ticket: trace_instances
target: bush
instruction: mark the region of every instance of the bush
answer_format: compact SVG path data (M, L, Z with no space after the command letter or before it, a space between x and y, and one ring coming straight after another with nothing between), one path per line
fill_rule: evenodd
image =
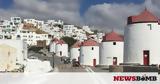
M62 37L61 39L63 40L68 44L69 48L76 42L78 41L71 37Z

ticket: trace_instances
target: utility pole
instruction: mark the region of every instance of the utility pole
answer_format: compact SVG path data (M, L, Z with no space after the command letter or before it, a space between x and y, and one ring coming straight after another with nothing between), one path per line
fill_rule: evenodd
M55 62L54 58L56 53L53 52L52 56L53 58L53 69L55 66L54 60Z

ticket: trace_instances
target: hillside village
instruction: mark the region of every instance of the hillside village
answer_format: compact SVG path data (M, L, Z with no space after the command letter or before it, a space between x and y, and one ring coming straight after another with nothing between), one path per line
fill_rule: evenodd
M9 20L1 20L0 23L0 38L3 39L18 39L16 38L26 41L28 45L37 45L37 41L41 41L45 40L46 41L46 45L49 45L50 41L54 38L60 39L61 38L66 36L68 37L72 37L77 40L82 41L87 40L88 36L92 36L93 37L98 41L98 40L101 41L103 33L94 34L94 32L87 26L78 27L74 25L70 25L64 24L65 23L61 20L51 20L43 21L32 19L22 19L19 17L11 17L11 19Z
M50 44L54 39L61 40L62 37L69 37L81 42L88 39L88 38L92 38L96 40L97 42L102 40L103 33L98 32L98 33L95 34L89 27L90 26L84 26L80 27L73 25L69 24L65 24L62 20L47 20L46 22L44 21L33 19L23 19L20 17L11 17L10 20L0 20L0 33L1 45L4 44L12 46L13 44L18 49L17 51L23 50L23 55L24 59L19 59L22 60L27 60L28 56L31 53L28 53L28 49L32 47L36 47L33 49L40 48L48 48ZM3 67L1 71L8 71L9 69L6 70L5 68L10 67L8 66L13 64L10 64L4 63L5 61L1 63L8 64L6 65L2 65ZM68 56L68 44L66 47L67 49L66 53L67 55L65 56ZM11 52L10 50L8 51L9 50L5 51ZM13 59L12 60L8 60L11 61L15 59ZM18 64L22 64L22 61L21 63ZM18 53L15 54L18 55ZM3 52L2 55L4 54ZM9 59L5 59L7 60ZM20 47L21 46L23 47ZM15 57L16 59L16 56ZM18 59L18 56L17 57Z

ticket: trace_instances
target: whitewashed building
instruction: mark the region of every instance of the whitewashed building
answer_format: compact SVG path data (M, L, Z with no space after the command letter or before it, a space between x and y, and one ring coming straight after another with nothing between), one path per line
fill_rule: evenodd
M0 31L1 33L10 34L16 33L17 29L17 27L18 26L14 25L14 23L8 20L1 20L0 23Z
M55 51L56 55L56 56L63 57L68 57L68 44L66 44L63 40L59 40L57 44L56 45L56 53Z
M0 40L0 71L14 71L20 69L22 69L24 66L25 62L24 62L27 58L27 45L21 40L14 40L8 39L10 40L6 40L2 39L4 40Z
M76 59L76 61L79 61L80 54L80 50L81 42L78 41L71 47L70 52L71 60Z
M44 24L41 30L46 32L51 35L55 37L53 38L57 38L60 39L63 35L64 37L64 34L62 28L58 26L59 25L60 25L60 23L57 23L58 24L57 26L56 23L50 23L52 22L49 23L48 21L46 24ZM61 25L61 26L62 26L63 25Z
M63 25L65 23L61 20L47 20L47 22L46 23L50 25Z
M73 25L64 25L63 27L64 35L70 37L74 34L72 33L78 28Z
M109 33L104 36L103 35L103 39L101 43L100 44L100 65L108 65L106 66L113 65L118 65L119 63L123 63L123 47L124 45L123 38L122 36L118 34L113 31Z
M104 33L100 32L98 32L97 35L97 42L101 43L101 42L103 39Z
M91 30L89 26L83 26L82 29L87 32L91 34L95 33L92 31Z
M25 22L23 23L32 24L35 26L37 26L38 30L40 27L41 29L44 23L44 21L33 19L24 19L23 21Z
M56 46L59 41L58 39L54 38L55 39L51 40L49 47L49 51L53 53L57 52L56 51Z
M89 39L91 40L89 40L82 42L82 44L80 48L80 64L83 65L95 66L99 64L99 45L96 41Z
M26 41L28 45L35 46L37 45L37 41L44 41L45 40L46 41L46 45L49 45L50 41L52 38L52 37L48 35L50 34L45 33L47 32L42 31L32 24L30 23L24 23L26 24L22 24L19 28L16 34L14 34L22 40Z
M160 27L159 22L157 17L155 16L150 12L146 9L138 15L134 16L132 16L128 17L128 23L125 29L124 38L124 63L138 63L142 65L160 64L160 44L159 46L160 40Z
M22 23L22 21L21 17L11 17L11 20L10 20L13 24L14 25L18 25Z

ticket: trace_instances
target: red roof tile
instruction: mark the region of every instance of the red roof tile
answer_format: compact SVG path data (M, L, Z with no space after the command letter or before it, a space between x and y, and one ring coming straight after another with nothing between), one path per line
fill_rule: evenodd
M77 41L76 43L72 45L72 48L79 48L81 46L81 42Z
M82 41L82 46L98 46L98 43L95 41L90 39L88 40L87 40L83 42Z
M56 38L55 38L51 41L53 42L57 42L60 41Z
M58 38L55 38L51 41L54 42L57 44L66 44L65 41L57 39Z
M59 40L57 44L66 44L63 40Z
M122 36L118 34L113 31L111 32L107 34L106 33L104 37L103 35L103 39L102 42L111 41L123 41L123 36Z
M139 23L152 22L158 22L158 18L155 16L150 12L146 9L138 15L134 16L132 16L128 17L128 24Z

